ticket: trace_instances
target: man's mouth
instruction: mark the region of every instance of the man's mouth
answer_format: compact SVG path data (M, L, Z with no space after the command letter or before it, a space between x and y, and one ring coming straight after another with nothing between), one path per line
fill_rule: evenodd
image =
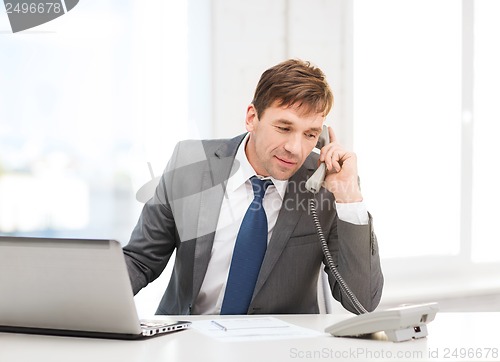
M276 156L275 156L278 160L282 164L288 167L292 167L296 165L297 163L295 160L291 160L284 158Z

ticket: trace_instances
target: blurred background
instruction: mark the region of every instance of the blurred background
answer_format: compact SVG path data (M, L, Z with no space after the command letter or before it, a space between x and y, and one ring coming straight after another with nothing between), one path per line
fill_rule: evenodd
M112 238L126 245L143 205L134 198L138 189L163 170L177 141L188 138L227 138L244 132L244 115L262 71L288 58L307 59L324 70L334 91L335 105L326 122L335 129L340 142L357 153L364 198L374 218L386 281L381 307L404 303L440 301L442 310L500 310L500 238L496 231L497 208L500 203L500 174L495 160L500 153L500 107L500 49L498 45L500 2L493 0L251 0L146 0L82 0L70 13L38 27L13 35L4 9L0 10L0 235ZM168 281L169 266L164 274L135 298L141 315L153 314Z

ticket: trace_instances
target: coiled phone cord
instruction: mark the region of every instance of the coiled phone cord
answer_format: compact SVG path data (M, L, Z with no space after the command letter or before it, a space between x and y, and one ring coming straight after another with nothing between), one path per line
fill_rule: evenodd
M315 199L310 198L310 208L313 221L318 235L321 243L322 250L326 260L328 268L331 272L335 279L338 283L341 289L351 302L358 313L361 314L368 313L368 312L359 301L352 291L351 291L346 283L338 271L335 265L327 243L322 230L316 210Z

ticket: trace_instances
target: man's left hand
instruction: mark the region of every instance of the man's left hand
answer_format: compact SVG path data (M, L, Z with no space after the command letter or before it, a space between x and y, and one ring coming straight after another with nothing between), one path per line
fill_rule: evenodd
M336 136L332 128L328 127L330 139L331 142L322 148L320 154L320 162L325 162L327 168L327 172L324 183L325 188L334 194L337 203L346 203L361 202L363 199L358 181L357 158L355 153L346 151L337 141Z

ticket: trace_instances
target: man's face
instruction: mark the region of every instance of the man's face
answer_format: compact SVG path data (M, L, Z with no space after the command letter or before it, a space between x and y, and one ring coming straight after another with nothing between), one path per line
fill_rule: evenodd
M247 110L246 123L246 128L250 135L246 148L246 154L252 166L259 175L266 176L271 176L279 180L287 180L301 167L307 157L315 146L322 129L325 118L321 113L313 114L303 114L299 107L280 107L273 105L269 107L258 117L254 106L250 105Z

